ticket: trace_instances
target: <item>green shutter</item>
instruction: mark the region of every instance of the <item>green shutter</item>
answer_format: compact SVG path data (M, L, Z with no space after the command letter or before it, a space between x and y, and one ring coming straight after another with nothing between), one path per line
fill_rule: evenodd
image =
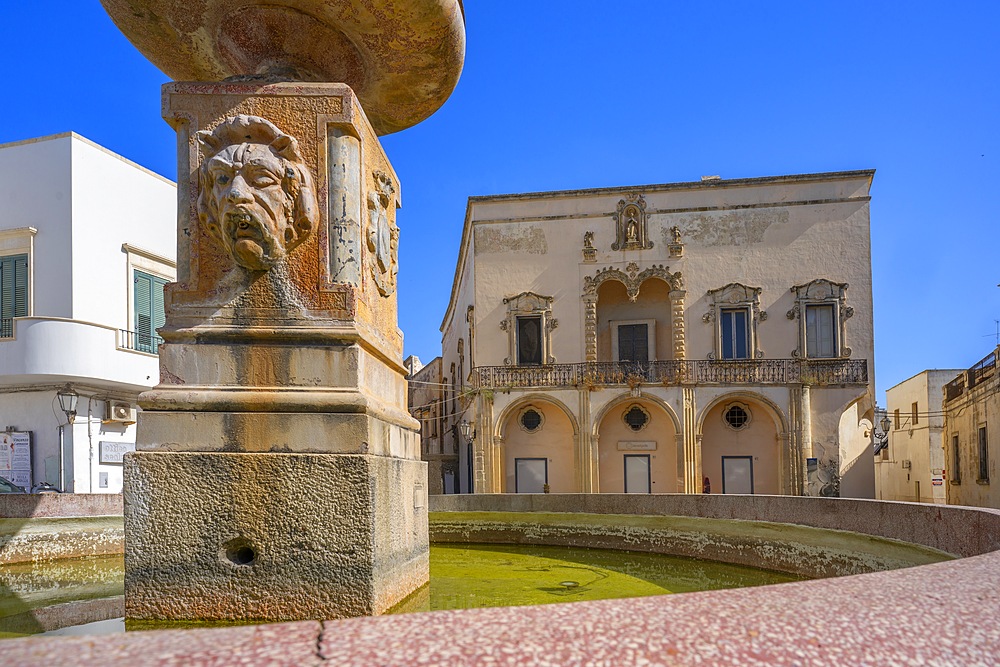
M134 301L136 349L148 352L156 352L159 340L156 331L165 325L165 318L163 296L163 289L168 280L136 270L134 274Z
M28 315L28 255L17 255L0 258L0 336L9 337L13 335L13 326L12 317L23 317Z

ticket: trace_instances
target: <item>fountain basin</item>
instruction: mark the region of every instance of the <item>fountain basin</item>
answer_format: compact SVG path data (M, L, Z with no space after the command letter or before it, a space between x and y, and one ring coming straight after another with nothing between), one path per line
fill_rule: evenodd
M183 649L185 664L276 660L275 664L409 664L417 662L471 664L502 655L504 664L585 663L633 664L643 659L661 663L705 663L894 664L913 658L951 664L989 664L1000 649L1000 638L989 620L1000 614L1000 596L982 594L1000 585L1000 513L996 510L858 500L754 496L683 496L548 495L432 497L432 511L479 511L560 512L574 507L588 514L629 514L641 516L679 516L787 523L848 531L921 545L962 558L918 567L764 587L618 600L439 612L335 621L129 634L104 638L98 643L82 638L28 638L4 642L5 656L17 665L46 658L81 664L127 664Z

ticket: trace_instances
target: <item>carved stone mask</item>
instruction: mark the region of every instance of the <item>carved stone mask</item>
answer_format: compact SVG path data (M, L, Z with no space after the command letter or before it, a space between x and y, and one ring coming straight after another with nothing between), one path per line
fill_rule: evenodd
M318 225L318 212L311 175L299 153L296 140L282 132L267 120L253 116L242 115L226 119L212 132L199 132L197 136L205 157L200 168L199 218L211 234L219 239L237 264L253 271L267 271L310 235Z

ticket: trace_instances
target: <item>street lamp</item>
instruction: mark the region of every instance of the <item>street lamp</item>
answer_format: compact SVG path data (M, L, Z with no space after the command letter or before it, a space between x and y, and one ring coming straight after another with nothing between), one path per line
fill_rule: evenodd
M78 399L78 395L68 383L64 388L57 393L57 397L61 408L66 416L68 424L73 424L77 413L76 408Z
M75 422L77 402L79 397L69 383L57 393L57 397L60 407L65 414L68 424L71 425ZM59 492L65 492L65 461L64 424L59 424L59 473L60 483Z
M474 439L474 435L472 433L472 429L471 425L468 421L463 419L459 426L462 437L467 443Z
M892 425L892 422L886 413L882 412L882 417L873 426L873 433L875 445L874 454L878 454L888 446L888 435Z

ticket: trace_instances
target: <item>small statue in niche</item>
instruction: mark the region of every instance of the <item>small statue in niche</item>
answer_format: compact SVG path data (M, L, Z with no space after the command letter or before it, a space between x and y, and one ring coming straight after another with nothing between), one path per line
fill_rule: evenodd
M681 234L678 226L674 225L670 230L672 238L672 244L681 244Z
M211 132L201 131L196 134L205 157L198 172L200 189L197 207L200 220L207 230L220 241L237 264L252 271L267 271L308 237L316 228L319 218L311 174L299 152L297 141L263 118L245 115L227 118Z
M638 222L636 219L634 209L628 209L628 217L626 223L626 244L634 244L638 242Z
M594 231L586 231L584 235L584 249L593 249L593 245Z

